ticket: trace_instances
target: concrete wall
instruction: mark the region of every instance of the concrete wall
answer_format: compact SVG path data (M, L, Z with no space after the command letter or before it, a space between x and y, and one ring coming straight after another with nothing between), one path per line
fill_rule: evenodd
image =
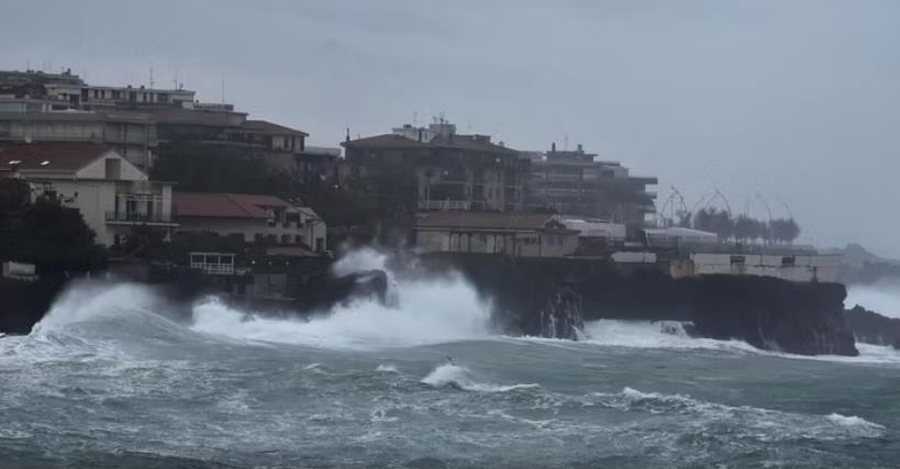
M842 256L826 255L795 255L791 256L698 253L690 255L694 266L693 270L696 275L711 274L748 275L773 277L791 281L806 282L812 281L827 282L838 282L840 276Z

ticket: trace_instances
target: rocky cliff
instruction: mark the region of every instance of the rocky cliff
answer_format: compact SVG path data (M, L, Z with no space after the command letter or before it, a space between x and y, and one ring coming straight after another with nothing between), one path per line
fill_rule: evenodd
M435 254L425 256L423 263L428 270L456 269L468 278L484 296L492 299L497 317L513 332L554 337L576 338L578 328L582 321L602 318L689 321L693 323L690 333L704 337L742 340L758 348L806 355L819 354L857 355L853 336L844 321L843 302L847 290L840 284L799 283L764 277L710 276L674 279L662 272L651 269L622 270L609 263L596 260L511 258L468 254Z

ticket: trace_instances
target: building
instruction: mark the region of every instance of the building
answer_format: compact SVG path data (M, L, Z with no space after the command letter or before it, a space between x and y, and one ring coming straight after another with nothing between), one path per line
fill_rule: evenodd
M499 254L526 257L564 257L573 254L578 247L578 231L569 229L562 225L553 214L518 214L483 212L447 212L435 211L421 213L415 225L416 247L423 252L457 252Z
M527 152L532 161L526 206L534 210L549 209L561 214L600 219L632 226L642 226L646 214L654 212L655 193L647 191L647 186L657 184L657 179L652 177L636 177L629 175L629 170L617 162L597 160L597 154L585 152L580 144L575 151L557 150L555 142L546 154L538 152Z
M221 236L234 236L248 243L252 242L290 245L297 244L307 246L319 253L326 249L326 224L312 209L271 196L262 195L204 192L183 192L177 191L173 193L174 219L180 224L176 234L195 232L206 233L214 233Z
M295 177L298 157L304 152L306 133L266 121L247 119L247 113L236 112L231 104L197 102L195 92L179 86L169 89L138 86L98 86L88 84L69 71L59 74L37 72L0 71L0 148L35 142L51 142L55 143L84 142L109 145L143 171L149 171L161 152L172 151L180 144L209 144L262 158L270 172L282 172Z
M23 145L0 151L0 177L22 178L30 184L33 200L42 197L50 197L58 200L65 206L78 209L87 225L96 233L96 241L108 247L121 243L136 225L152 226L162 230L168 235L176 225L171 219L172 195L170 183L152 181L140 170L115 150L106 145L82 144L39 144Z
M490 136L457 134L455 125L442 120L427 127L415 127L408 125L393 129L392 133L346 141L342 144L346 151L346 165L342 168L339 178L341 187L361 187L380 198L387 194L403 189L397 198L384 202L414 210L484 210L512 212L522 210L524 187L530 161L520 157L519 152L500 143L493 143Z
M0 149L31 143L91 143L109 146L135 166L144 171L151 166L157 152L158 142L155 122L151 115L145 113L121 111L54 111L43 101L19 99L0 100Z

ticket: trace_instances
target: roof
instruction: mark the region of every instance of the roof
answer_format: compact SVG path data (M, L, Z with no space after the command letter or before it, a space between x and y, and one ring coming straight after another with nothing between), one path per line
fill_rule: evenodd
M342 142L341 145L347 147L363 147L387 149L408 148L428 148L430 144L414 140L395 134L383 134L379 135Z
M480 139L473 135L455 135L448 137L436 136L429 143L415 140L396 134L383 134L344 142L341 146L350 147L361 147L377 149L405 149L448 148L484 152L518 154L516 150L499 145Z
M515 214L492 212L425 212L416 223L416 228L460 228L510 230L533 230L544 229L547 223L556 217L552 214Z
M646 228L642 230L647 234L673 237L693 237L716 238L719 236L715 233L683 227L679 227L660 228Z
M0 151L0 171L10 171L14 169L72 172L76 172L110 151L110 147L103 145L87 143L53 144L42 144L21 145Z
M301 131L276 124L263 120L246 120L242 125L243 129L251 131L267 133L284 134L308 136L310 134Z
M225 193L203 192L186 192L176 191L172 193L173 215L177 217L247 218L262 219L271 218L264 207L291 207L288 203L276 197L263 195Z

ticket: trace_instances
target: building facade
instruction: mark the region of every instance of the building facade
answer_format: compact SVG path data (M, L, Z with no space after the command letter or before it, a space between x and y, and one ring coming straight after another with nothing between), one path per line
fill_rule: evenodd
M22 178L30 184L33 201L39 197L48 197L58 200L65 206L78 209L87 225L95 232L97 242L109 247L122 243L136 225L156 227L168 236L176 225L171 218L172 192L170 183L152 181L139 169L113 149L102 145L84 144L32 144L15 147L0 151L0 177Z
M310 208L274 197L262 195L203 192L186 192L176 191L173 196L174 219L179 225L176 234L189 233L214 233L220 236L232 236L248 243L260 243L294 245L304 245L317 252L325 251L327 244L327 228L325 222Z
M597 154L585 152L580 144L575 151L557 150L554 143L548 153L528 152L532 159L526 206L534 210L549 209L558 213L605 220L634 226L643 224L645 215L654 212L655 193L648 191L646 186L657 184L657 179L652 177L636 177L629 175L629 169L616 162L597 160Z
M346 165L341 170L339 176L341 187L352 187L356 184L367 185L367 189L376 196L400 186L409 186L408 192L404 193L401 202L414 210L480 210L512 212L523 209L523 197L530 161L520 156L518 151L492 142L490 136L457 134L455 125L443 121L424 127L405 126L393 129L392 133L346 141L342 144L346 152ZM379 180L384 187L379 187Z
M578 248L578 231L568 229L557 220L555 216L547 214L518 214L475 212L435 212L421 213L415 225L416 247L423 252L458 252L507 255L521 257L564 257L573 254Z

